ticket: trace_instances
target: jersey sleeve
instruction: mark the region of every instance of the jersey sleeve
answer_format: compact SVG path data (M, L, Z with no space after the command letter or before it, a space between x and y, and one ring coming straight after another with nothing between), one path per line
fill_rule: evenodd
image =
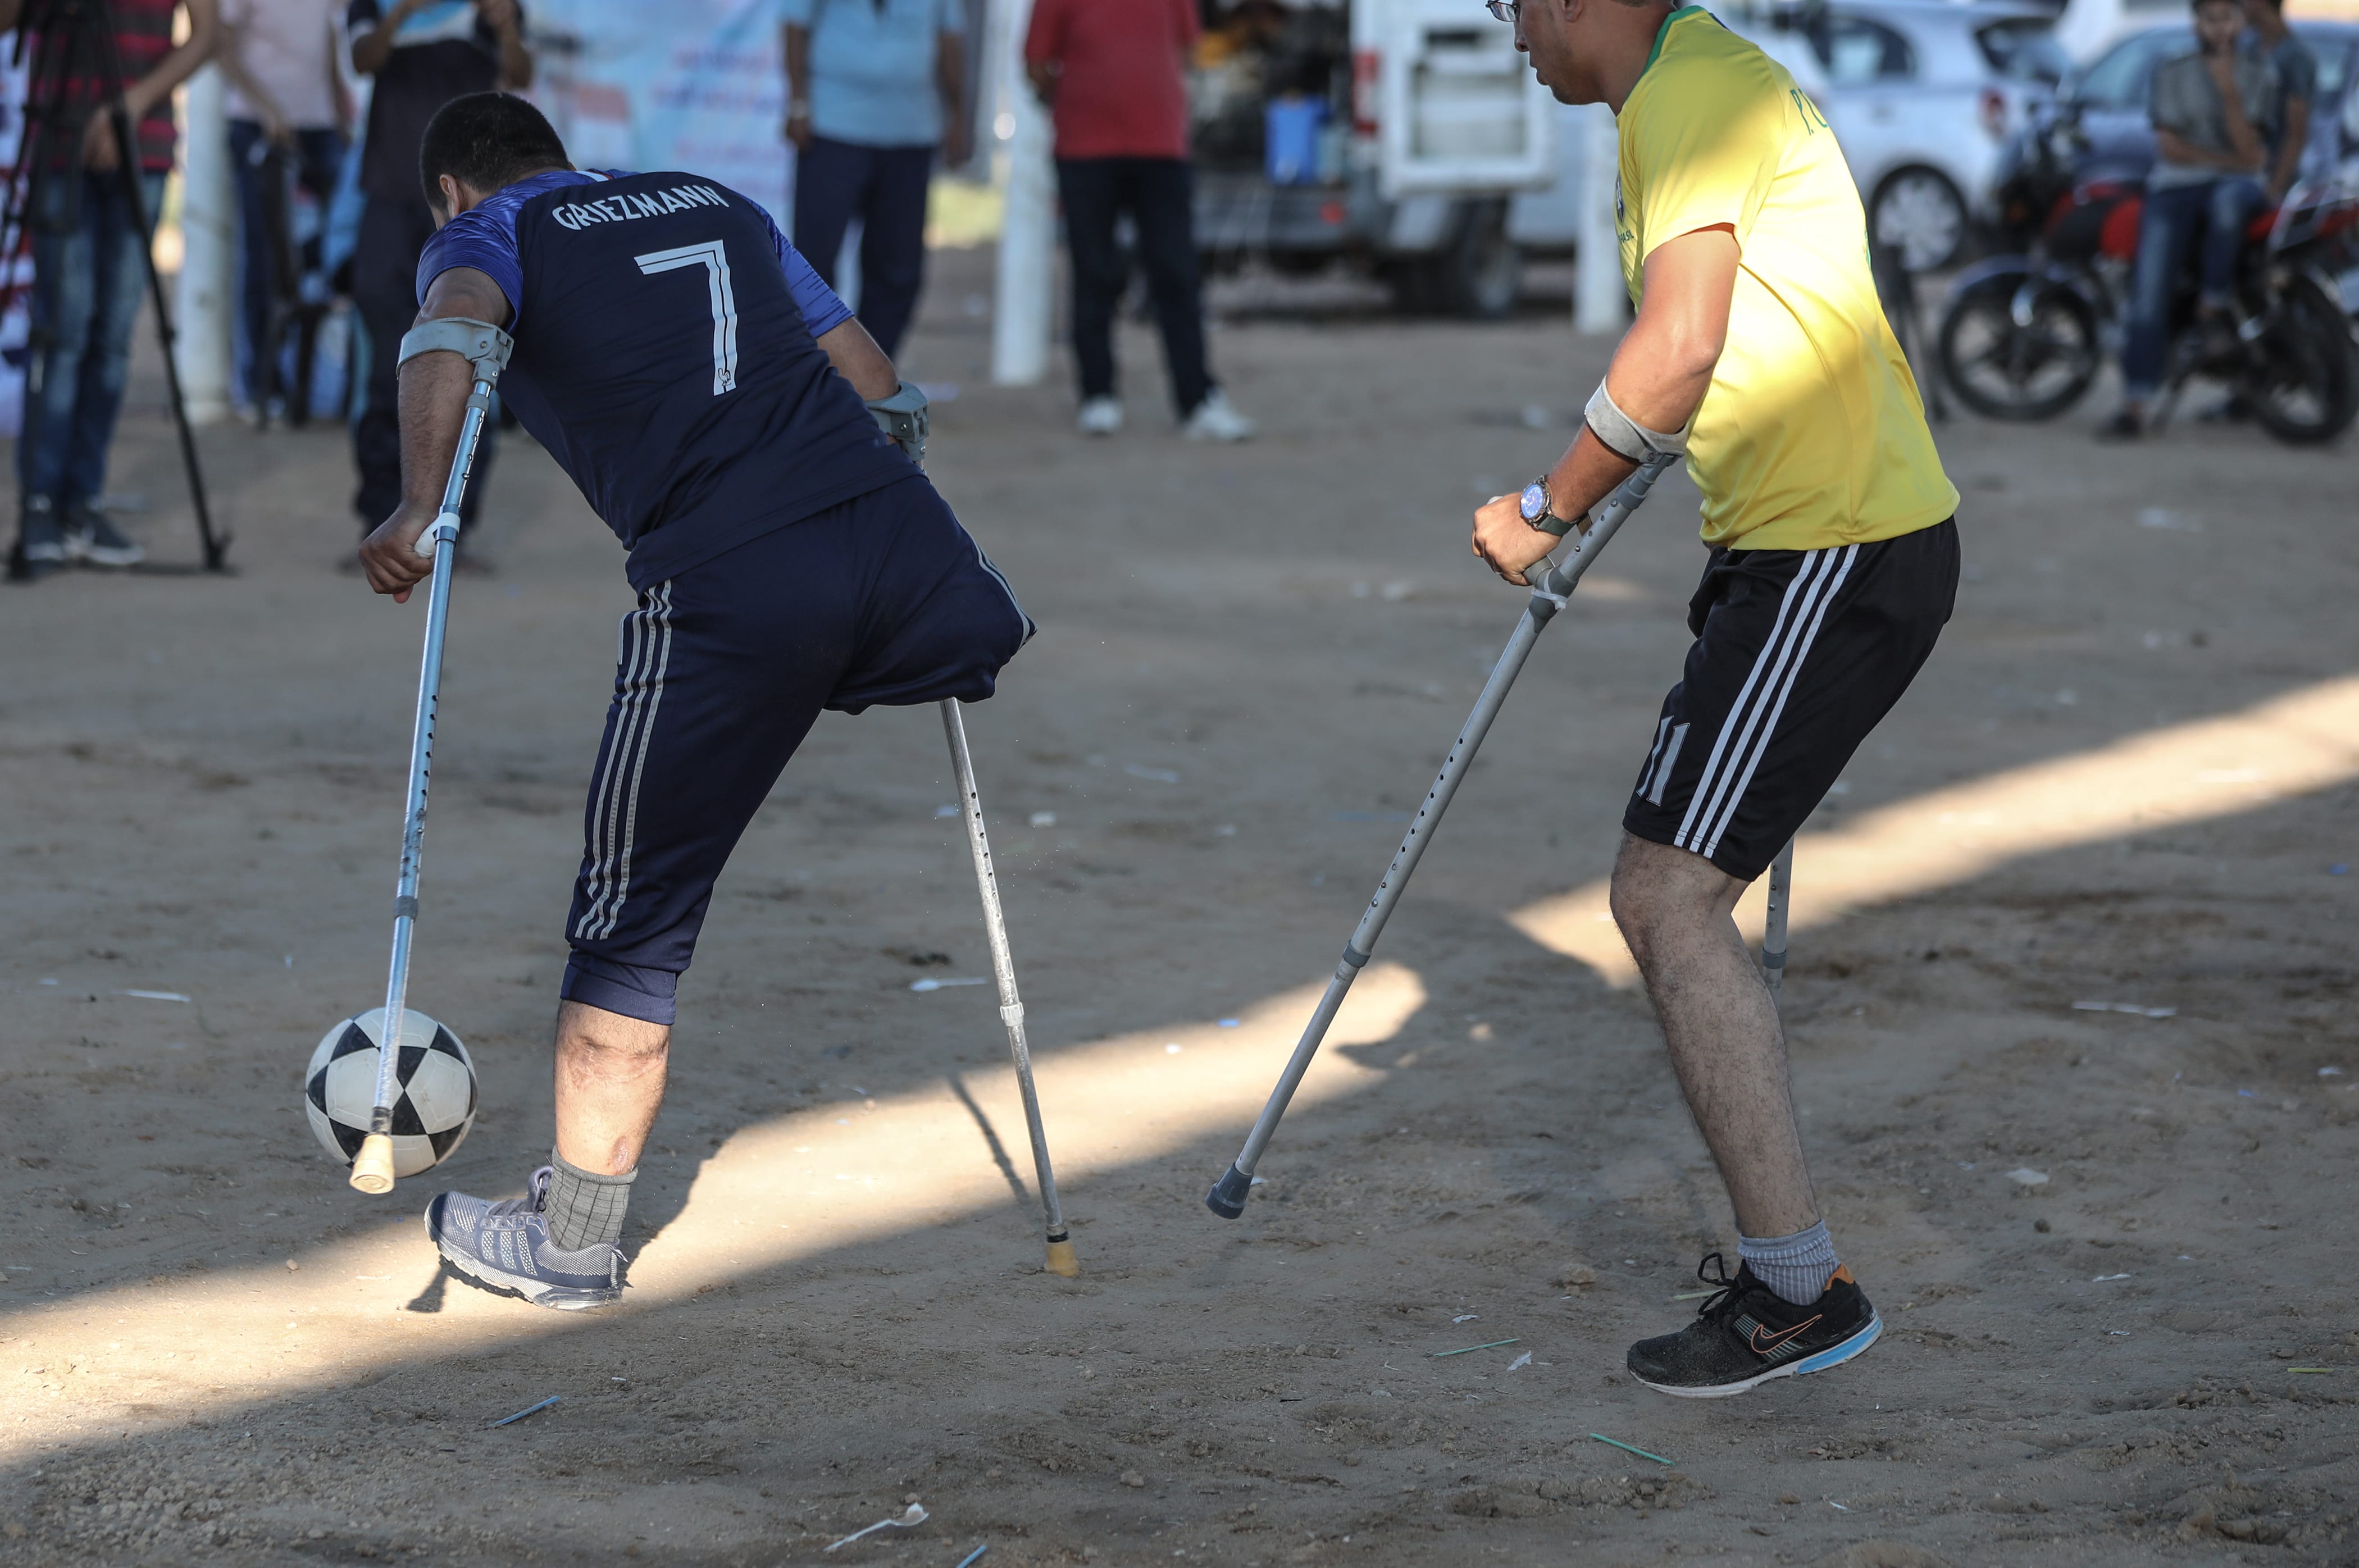
M1662 245L1690 232L1726 224L1743 246L1782 162L1797 106L1788 101L1778 72L1733 64L1719 70L1689 71L1677 83L1679 91L1650 99L1635 129L1632 163L1638 194L1637 253L1641 263Z
M765 212L764 217L793 297L814 341L853 317L853 313L815 271Z
M522 277L521 263L511 215L479 207L451 221L428 240L420 257L416 277L416 290L421 308L435 278L453 267L473 267L490 276L506 299L511 314L506 328L513 334L522 316Z

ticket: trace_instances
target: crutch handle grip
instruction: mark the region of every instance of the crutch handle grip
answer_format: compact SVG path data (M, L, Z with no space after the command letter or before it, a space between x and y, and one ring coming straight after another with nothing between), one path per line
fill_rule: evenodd
M1252 1177L1233 1164L1212 1188L1205 1200L1208 1210L1222 1217L1233 1220L1241 1216L1253 1182Z
M439 544L445 537L455 541L462 523L456 513L446 510L438 515L433 524L419 537L413 548L416 553L421 557L430 559L434 556Z

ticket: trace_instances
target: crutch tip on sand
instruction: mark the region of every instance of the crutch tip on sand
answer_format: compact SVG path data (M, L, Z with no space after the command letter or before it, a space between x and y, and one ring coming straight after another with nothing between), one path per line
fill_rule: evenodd
M1234 1219L1241 1217L1254 1180L1251 1176L1233 1164L1211 1190L1205 1200L1206 1207L1222 1218Z
M1044 1271L1051 1275L1069 1279L1080 1277L1082 1272L1072 1242L1062 1237L1047 1241Z

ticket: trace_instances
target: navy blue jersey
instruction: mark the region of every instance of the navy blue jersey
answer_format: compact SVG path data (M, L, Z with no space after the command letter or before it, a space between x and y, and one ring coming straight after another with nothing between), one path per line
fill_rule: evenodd
M487 273L507 299L516 349L499 391L630 550L627 573L643 589L766 532L919 472L877 428L859 396L835 371L814 340L851 316L755 201L727 188L686 173L549 171L504 189L440 230L425 247L417 274L419 301L442 270L463 266Z

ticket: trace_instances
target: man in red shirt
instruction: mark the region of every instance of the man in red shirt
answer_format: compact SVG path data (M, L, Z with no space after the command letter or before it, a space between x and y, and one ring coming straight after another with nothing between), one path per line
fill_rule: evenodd
M1112 348L1113 318L1126 278L1126 264L1114 238L1118 215L1131 213L1158 317L1177 411L1190 440L1241 441L1253 434L1254 425L1233 408L1208 371L1193 235L1185 60L1200 29L1195 0L1036 0L1024 51L1029 80L1053 113L1057 167L1072 273L1072 330L1081 383L1080 430L1091 435L1112 435L1123 426Z

